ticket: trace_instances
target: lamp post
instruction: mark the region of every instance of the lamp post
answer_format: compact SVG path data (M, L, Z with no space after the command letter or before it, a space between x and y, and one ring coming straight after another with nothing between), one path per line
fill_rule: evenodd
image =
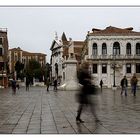
M113 55L113 62L112 66L113 70L113 87L116 87L115 80L115 74L116 66L115 59L115 55Z
M113 83L113 87L116 87L115 80L115 72L116 64L114 62L113 67L113 76L114 78Z

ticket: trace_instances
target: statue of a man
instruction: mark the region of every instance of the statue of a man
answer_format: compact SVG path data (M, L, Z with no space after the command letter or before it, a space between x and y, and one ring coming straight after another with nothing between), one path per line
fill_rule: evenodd
M71 38L70 37L70 42L68 51L69 55L69 58L74 58L74 44Z

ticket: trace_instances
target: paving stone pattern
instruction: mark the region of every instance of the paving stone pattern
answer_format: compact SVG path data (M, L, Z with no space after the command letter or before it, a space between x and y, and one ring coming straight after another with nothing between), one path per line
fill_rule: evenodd
M77 91L58 91L56 92L51 89L48 93L45 87L31 87L29 91L26 91L24 87L21 87L14 96L11 89L0 89L0 134L128 134L140 134L140 93L138 89L136 98L128 91L128 96L120 95L120 88L115 91L108 89L104 89L101 94L99 89L98 92L99 94L93 96L93 100L96 105L96 112L100 122L95 123L94 118L90 110L90 108L86 108L83 113L81 117L85 122L81 124L77 124L75 120L76 117L78 104L75 99L75 95Z

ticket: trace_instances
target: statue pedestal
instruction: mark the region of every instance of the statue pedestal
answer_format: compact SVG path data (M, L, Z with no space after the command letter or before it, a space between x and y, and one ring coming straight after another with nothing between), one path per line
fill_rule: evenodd
M64 62L64 63L66 67L65 68L65 80L62 85L58 87L58 89L63 90L79 90L80 86L80 85L77 81L77 60L73 58L72 60L72 58L67 60Z

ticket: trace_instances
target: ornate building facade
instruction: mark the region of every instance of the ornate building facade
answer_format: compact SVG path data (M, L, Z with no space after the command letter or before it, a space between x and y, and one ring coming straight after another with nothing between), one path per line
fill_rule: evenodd
M123 29L110 26L108 27L104 29L98 29L92 28L92 32L88 32L86 39L86 44L87 44L84 49L85 51L87 48L88 54L84 56L86 57L84 59L88 60L90 63L90 67L89 69L93 77L93 81L94 81L96 85L99 85L100 80L102 79L104 84L104 86L109 87L109 88L115 85L116 86L120 86L120 81L125 74L130 84L130 79L135 72L140 82L140 32L137 32L133 31L133 28L125 28Z
M1 28L0 31L0 87L7 87L8 85L8 46L9 48L8 44L7 29L3 28Z

